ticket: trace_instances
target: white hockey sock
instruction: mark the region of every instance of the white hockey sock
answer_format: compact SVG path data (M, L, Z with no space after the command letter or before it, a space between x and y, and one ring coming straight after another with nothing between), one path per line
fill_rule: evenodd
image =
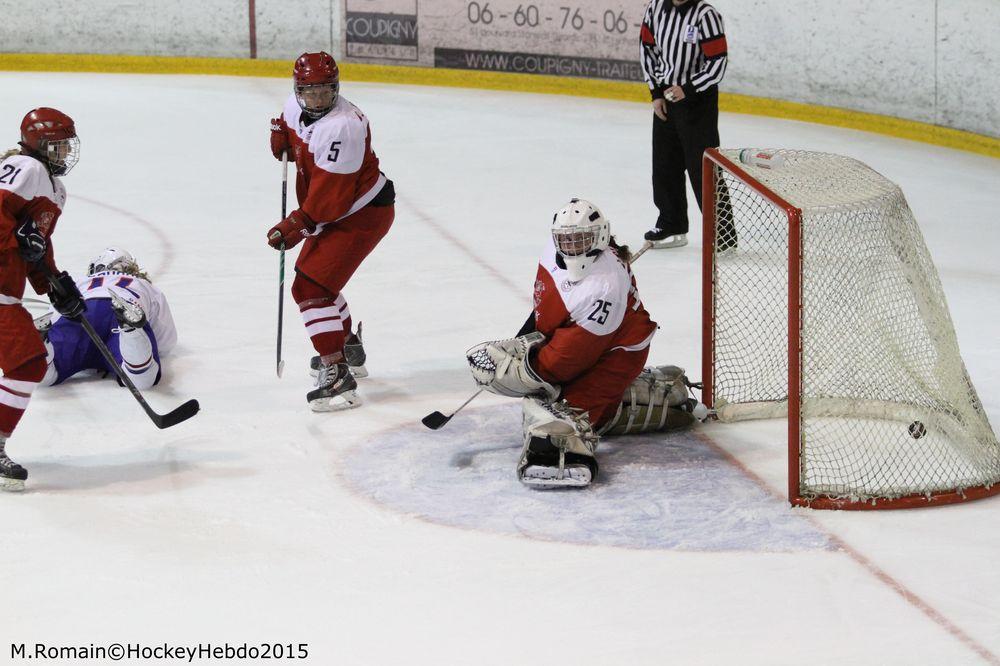
M146 331L142 329L136 329L131 331L121 331L119 339L119 349L123 360L121 366L129 375L136 387L140 389L147 389L154 385L159 369L159 365L153 357L152 344Z

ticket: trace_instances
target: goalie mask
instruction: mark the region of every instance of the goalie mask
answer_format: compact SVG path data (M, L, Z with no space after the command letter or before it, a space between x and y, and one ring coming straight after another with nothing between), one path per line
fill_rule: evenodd
M556 260L559 267L568 270L570 281L577 282L584 278L588 270L604 250L608 248L610 240L609 222L595 205L587 201L574 198L553 216L552 236L556 251Z
M104 271L117 271L131 274L135 274L137 270L137 265L134 258L128 251L118 247L108 247L90 262L87 272L88 277Z

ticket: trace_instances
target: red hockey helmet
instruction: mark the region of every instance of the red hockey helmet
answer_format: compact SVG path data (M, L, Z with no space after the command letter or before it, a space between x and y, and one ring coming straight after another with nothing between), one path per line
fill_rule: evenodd
M53 108L41 107L28 112L21 123L21 145L46 162L53 175L60 176L69 172L79 162L79 140L77 136L74 121L67 115Z
M339 92L339 69L333 57L325 52L304 53L296 60L293 71L294 87L297 101L305 114L314 119L320 118L331 110L336 103Z

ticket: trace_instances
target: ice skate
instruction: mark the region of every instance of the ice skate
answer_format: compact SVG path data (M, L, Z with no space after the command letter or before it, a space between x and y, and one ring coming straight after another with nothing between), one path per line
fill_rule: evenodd
M686 233L676 234L672 234L664 230L654 228L645 233L644 240L652 242L652 249L666 249L686 246L688 243Z
M356 391L357 384L346 363L337 363L330 365L320 364L317 375L316 388L306 395L312 411L319 412L339 411L352 408L361 405L361 400Z
M344 356L351 373L356 379L368 377L368 372L365 366L366 356L361 337L362 333L362 326L359 322L357 333L351 333L347 336L344 349ZM321 362L320 356L312 356L310 363L310 375L317 378Z
M365 366L366 356L362 340L362 324L359 322L356 334L351 333L347 336L344 349L344 356L352 375L356 378L364 378L368 376L368 372Z
M125 299L120 296L113 290L109 288L108 293L111 299L111 306L120 327L121 331L126 332L141 328L146 324L147 320L145 313L139 305Z
M25 468L11 460L7 455L4 449L6 440L0 439L0 490L17 492L24 490L25 484L28 474Z

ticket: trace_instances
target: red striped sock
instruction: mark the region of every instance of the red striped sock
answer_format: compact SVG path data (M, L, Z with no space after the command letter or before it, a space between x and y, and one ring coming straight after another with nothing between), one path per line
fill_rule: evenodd
M39 357L22 365L0 378L0 436L9 437L16 427L22 416L30 400L31 395L45 373L46 367L45 357Z

